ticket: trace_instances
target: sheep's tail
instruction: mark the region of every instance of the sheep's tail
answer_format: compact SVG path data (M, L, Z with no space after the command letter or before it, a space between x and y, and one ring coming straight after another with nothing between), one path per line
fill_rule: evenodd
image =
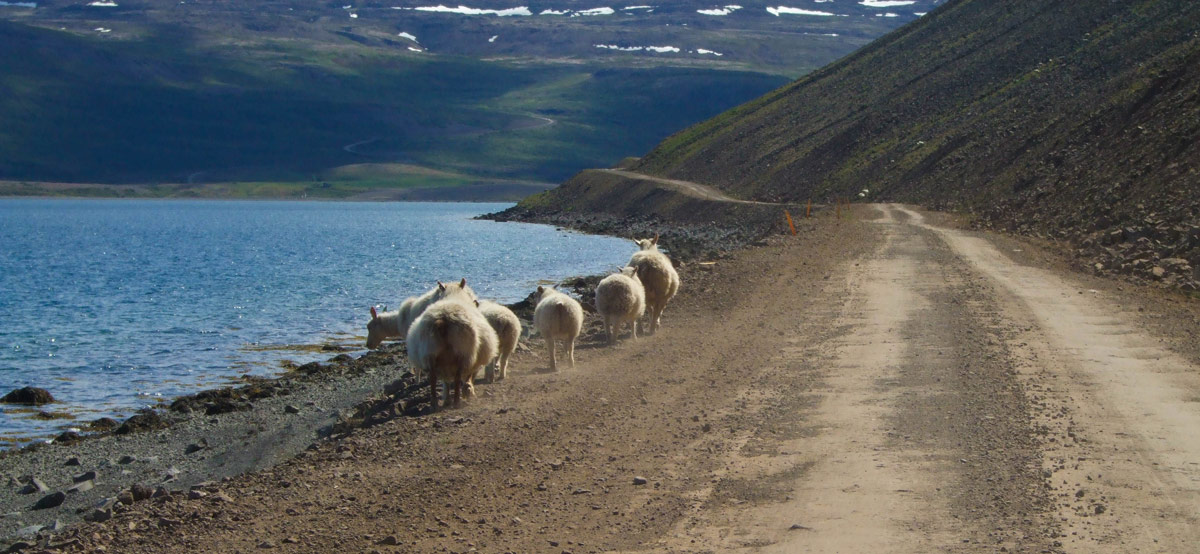
M566 305L562 303L556 304L556 309L558 313L558 321L562 324L566 322L570 316L569 312Z

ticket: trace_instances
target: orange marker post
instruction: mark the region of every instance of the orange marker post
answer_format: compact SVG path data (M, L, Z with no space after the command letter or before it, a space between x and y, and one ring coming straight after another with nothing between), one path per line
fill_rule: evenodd
M811 212L812 204L811 197L808 201L806 211L806 219L811 217Z
M787 210L784 210L786 219L793 236L797 235L792 218Z

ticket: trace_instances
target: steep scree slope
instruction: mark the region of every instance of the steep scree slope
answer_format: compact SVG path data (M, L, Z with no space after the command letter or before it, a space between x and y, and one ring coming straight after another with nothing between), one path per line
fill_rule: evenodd
M632 168L636 171L711 184L743 198L802 201L852 195L868 187L875 197L971 211L985 223L1039 236L1070 241L1097 271L1117 271L1194 290L1200 289L1200 176L1200 4L1186 0L1142 1L957 0L848 57L776 91L670 137Z

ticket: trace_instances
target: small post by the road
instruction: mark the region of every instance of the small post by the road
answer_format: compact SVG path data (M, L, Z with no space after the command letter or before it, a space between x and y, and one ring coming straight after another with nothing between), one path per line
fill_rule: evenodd
M812 204L811 197L808 201L806 211L806 219L811 218L811 214Z
M797 235L792 218L787 210L784 210L785 216L790 229L793 236Z

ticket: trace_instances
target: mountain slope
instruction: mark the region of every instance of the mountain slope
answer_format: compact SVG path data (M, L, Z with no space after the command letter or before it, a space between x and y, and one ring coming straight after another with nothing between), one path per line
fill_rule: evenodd
M1195 287L1200 259L1200 140L1200 4L1184 0L1112 2L1107 1L957 0L848 57L772 93L670 137L633 167L635 171L714 185L736 196L761 200L823 200L871 189L873 197L966 209L1019 231L1072 240L1106 270L1118 270Z

